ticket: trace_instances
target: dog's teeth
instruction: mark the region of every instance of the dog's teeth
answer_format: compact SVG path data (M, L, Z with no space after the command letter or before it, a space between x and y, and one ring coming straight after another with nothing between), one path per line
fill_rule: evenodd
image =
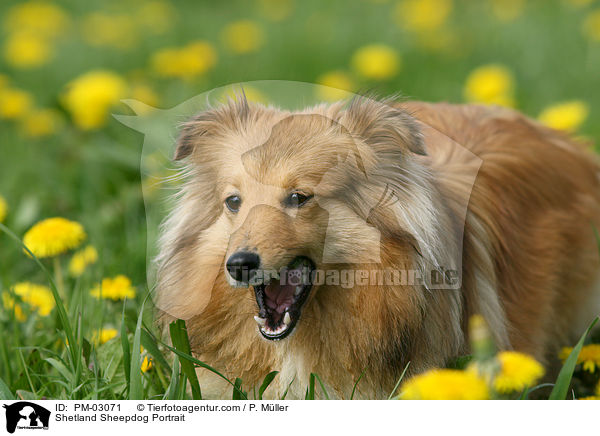
M289 312L286 312L284 316L283 322L285 325L289 325L291 322L291 318Z
M302 292L302 288L301 286L297 286L295 292L295 296L297 296Z
M254 316L254 319L258 325L264 327L266 324L266 319L258 316Z

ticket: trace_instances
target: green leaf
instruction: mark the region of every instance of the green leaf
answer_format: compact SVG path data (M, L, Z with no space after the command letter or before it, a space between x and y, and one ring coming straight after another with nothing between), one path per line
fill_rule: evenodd
M305 397L306 400L314 400L315 398L315 377L314 373L311 373L310 376L309 381L309 385L308 385Z
M520 394L519 400L528 400L531 393L536 391L537 390L547 387L552 387L555 385L551 383L544 383L535 386L531 388L525 389L524 390L521 395Z
M394 388L390 394L388 398L388 400L391 400L402 381L405 375L410 364L410 360L405 367L398 380Z
M35 400L39 399L35 394L29 391L21 390L17 390L16 392L18 399L25 400Z
M217 370L209 365L195 358L190 355L183 352L161 341L161 343L164 347L168 349L180 357L185 361L191 362L195 365L206 369L215 374L224 380L232 386L234 386L234 383ZM247 400L247 397L243 398Z
M15 400L16 398L10 389L2 379L0 379L0 399L3 400Z
M170 366L158 348L154 337L144 328L142 328L141 333L141 341L142 345L149 353L153 358L155 362L157 362L169 371L172 371Z
M123 307L121 323L120 330L120 337L121 345L123 352L123 365L127 388L130 389L130 377L131 359L130 348L125 321L125 301Z
M296 377L294 375L294 377L288 385L281 398L280 399L284 401L288 393L291 386L295 380Z
M577 344L569 355L560 371L552 391L549 397L549 400L565 400L567 397L568 391L577 361L585 340L587 336L596 323L600 318L597 317L591 324L581 337Z
M65 379L71 386L74 386L74 376L69 370L64 363L60 361L50 357L43 359L47 362L57 370Z
M366 371L367 368L365 368L361 373L355 383L351 394L350 400L353 400L356 390L358 384L364 375Z
M170 400L174 400L178 399L179 385L180 378L179 375L179 371L180 367L179 362L179 358L176 356L174 357L171 375L171 380L167 390L163 399Z
M181 373L179 377L180 377L179 386L179 392L177 392L177 397L176 399L184 400L189 399L187 396L187 388L186 390L187 383L187 379L185 375L186 374Z
M145 299L142 303L139 313L132 346L130 369L130 386L128 399L137 400L143 400L143 387L142 383L141 358L141 327L145 303Z
M232 400L241 400L242 398L243 391L242 390L242 379L240 378L236 378L235 381L232 394Z
M82 349L83 355L85 359L86 364L89 365L90 363L91 345L87 339L83 338L82 343Z
M446 368L453 369L457 369L461 370L465 369L468 365L473 359L473 355L465 355L463 356L459 356L455 358L450 360L446 366Z
M122 344L120 339L115 338L98 346L95 350L96 357L98 368L102 370L103 377L111 383L119 383L127 387L126 375L128 379L130 364L128 364L126 371L120 371L122 367L123 353Z
M322 381L318 375L318 374L315 373L314 375L317 381L318 381L324 396L326 400L328 400L330 399L323 382Z
M187 332L186 325L184 320L179 319L171 323L169 327L171 339L173 344L176 349L185 355L191 356L191 349ZM188 360L184 360L180 362L183 371L190 383L193 399L202 399L201 392L196 372L193 364Z
M265 391L279 372L277 371L273 371L268 374L265 377L259 389L258 397L259 401L263 399L263 395Z

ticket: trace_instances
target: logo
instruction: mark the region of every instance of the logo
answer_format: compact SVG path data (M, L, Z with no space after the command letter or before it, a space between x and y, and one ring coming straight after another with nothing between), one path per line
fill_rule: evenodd
M14 433L16 429L48 429L50 416L51 412L45 408L30 402L22 401L8 405L4 405L6 417L6 428L9 433Z

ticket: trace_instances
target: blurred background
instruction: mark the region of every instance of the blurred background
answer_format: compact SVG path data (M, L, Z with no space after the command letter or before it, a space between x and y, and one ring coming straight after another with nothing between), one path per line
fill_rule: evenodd
M103 266L110 272L124 272L141 282L145 263L144 215L138 166L143 137L111 118L110 113L129 113L119 100L130 97L166 109L209 89L231 83L262 79L279 79L318 83L351 91L375 91L382 94L399 93L410 98L449 102L478 101L512 106L551 125L592 138L600 137L600 3L592 0L457 0L333 1L261 0L222 2L149 0L88 1L64 0L5 1L1 2L0 81L0 194L4 199L5 221L18 235L41 218L58 215L80 221L103 254ZM5 252L11 248L3 247L0 275L5 286L29 273L31 266ZM335 93L325 93L324 99L339 98Z
M565 130L591 142L600 138L600 1L590 0L328 0L169 1L165 0L38 0L26 1L3 0L0 4L0 221L21 238L35 224L49 217L62 217L82 225L85 235L68 251L49 263L67 289L79 289L84 296L99 283L115 289L113 301L130 295L129 309L135 314L145 287L146 225L140 169L143 135L115 120L111 114L132 114L120 100L135 99L157 108L170 108L200 93L231 83L270 79L310 82L352 92L373 91L383 95L395 93L419 100L498 104L513 107L557 129ZM55 340L39 330L40 325L51 330L52 300L39 289L21 291L20 317L15 310L15 295L5 293L4 307L13 311L0 313L0 322L16 316L22 323L3 324L23 340L0 346L0 355L16 345L47 344ZM5 233L0 233L0 292L21 283L44 284L44 274ZM109 302L94 322L108 331L119 327L122 307ZM328 89L317 98L332 101L344 95Z

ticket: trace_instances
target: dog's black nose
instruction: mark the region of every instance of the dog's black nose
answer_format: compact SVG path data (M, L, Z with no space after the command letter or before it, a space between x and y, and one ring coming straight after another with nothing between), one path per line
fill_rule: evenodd
M255 253L244 251L240 251L231 255L227 261L226 267L230 275L239 282L248 283L255 274L260 265L260 257Z

